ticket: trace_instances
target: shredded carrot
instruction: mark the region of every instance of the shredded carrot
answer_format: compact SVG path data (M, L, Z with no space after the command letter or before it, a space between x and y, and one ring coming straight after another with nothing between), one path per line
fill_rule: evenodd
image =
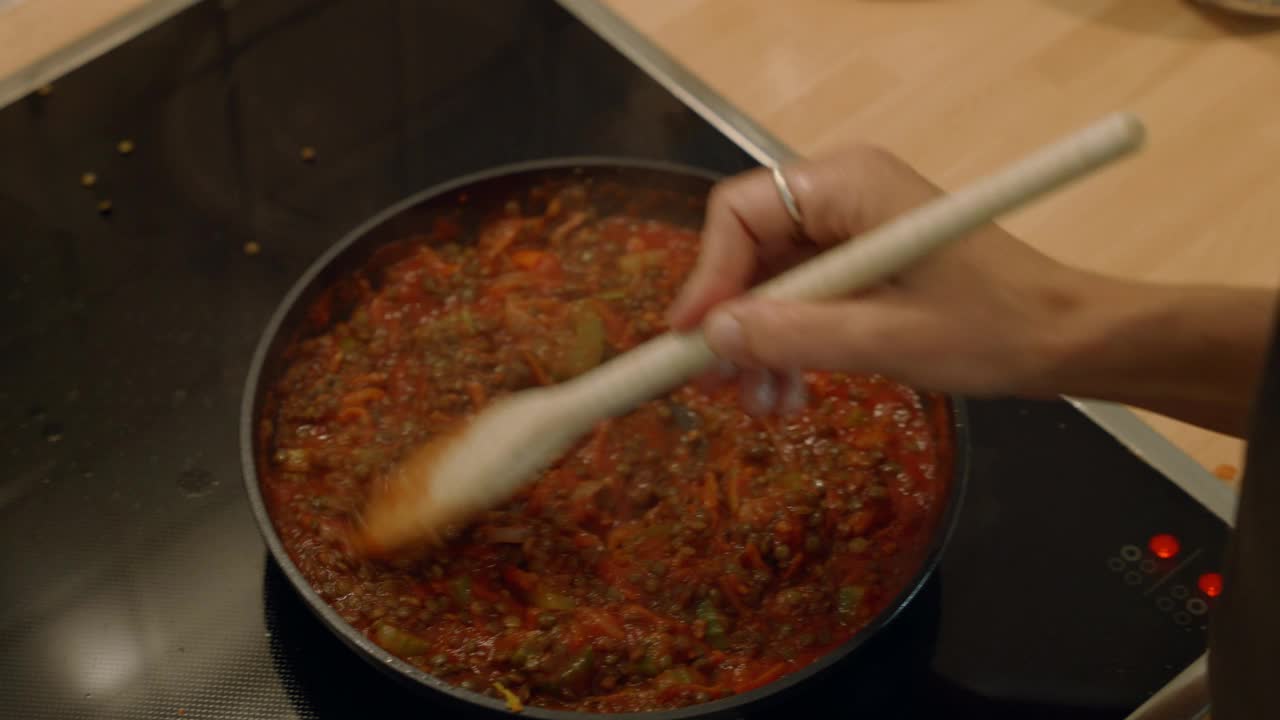
M790 579L797 569L799 569L804 563L804 552L799 552L794 557L792 561L782 575L783 581Z
M503 696L509 710L516 713L523 711L523 706L518 696L504 686L499 682L495 681L493 684L494 688Z
M511 256L513 263L524 270L533 270L537 268L545 262L554 262L553 257L548 253L543 251L527 249L515 251Z
M747 560L747 564L758 570L767 570L768 566L764 561L757 546L754 543L748 542L742 556Z
M714 513L719 505L720 487L713 472L707 472L704 477L702 497L702 501L705 508L709 511Z
M386 382L388 378L387 374L383 372L375 372L377 371L362 374L351 379L351 386L364 386L381 384Z
M485 235L479 240L479 244L484 247L485 260L492 260L503 253L518 237L524 225L522 221L510 220L496 222Z
M339 421L346 423L362 422L368 420L370 416L368 412L364 407L356 405L352 405L343 407L336 416Z
M386 392L380 388L372 387L368 387L354 391L344 394L341 399L341 404L345 406L352 406L363 405L369 402L380 400L386 397Z
M466 391L474 407L479 408L485 405L486 399L486 394L484 386L477 382L473 381L466 384Z
M421 248L421 252L426 268L434 275L440 277L448 277L458 270L458 265L447 263L435 252L429 247L425 246Z
M858 536L863 536L869 531L875 519L874 514L869 510L864 509L854 512L850 519L850 528L853 533Z
M855 448L861 450L869 450L884 447L888 441L889 435L887 429L880 425L876 425L862 430L855 435L852 443Z
M666 622L663 618L647 608L638 604L629 604L622 608L624 615L628 615L634 618L644 618L659 625L665 626Z
M502 574L505 581L516 589L521 591L530 592L536 588L538 579L538 575L520 569L514 566L507 565L503 567Z
M721 575L718 579L718 583L722 590L723 594L740 614L747 615L749 611L740 598L741 588L735 583L736 578L730 575Z
M771 667L761 674L750 680L740 684L734 688L736 692L742 692L765 685L781 677L786 671L787 667L787 663L783 662Z
M610 418L597 423L588 446L588 455L591 459L591 465L596 472L603 474L608 471L608 435L613 422Z
M615 550L637 533L638 527L632 523L625 525L617 525L609 531L606 537L606 546L611 550Z
M726 493L728 506L734 517L737 517L741 498L741 483L745 474L741 467L735 462L732 468L726 477Z
M336 372L340 369L344 356L343 350L338 350L331 356L328 369L331 374Z
M521 357L532 373L539 384L544 386L552 384L552 379L540 365L530 352L522 349L520 352Z
M548 237L549 243L556 244L560 242L570 233L585 223L588 218L585 212L579 211L575 211L562 223L551 231Z

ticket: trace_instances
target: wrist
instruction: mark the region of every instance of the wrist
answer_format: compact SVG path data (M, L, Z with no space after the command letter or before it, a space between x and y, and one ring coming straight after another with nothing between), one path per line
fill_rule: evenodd
M1245 427L1269 338L1275 295L1271 291L1218 287L1166 285L1125 281L1082 273L1070 283L1076 301L1058 318L1047 371L1039 391L1126 403L1226 432L1241 433Z

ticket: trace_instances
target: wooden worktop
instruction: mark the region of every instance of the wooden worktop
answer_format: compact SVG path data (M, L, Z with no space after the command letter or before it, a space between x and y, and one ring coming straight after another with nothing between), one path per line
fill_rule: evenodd
M607 0L610 6L753 118L803 154L815 154L859 139L884 144L944 186L955 186L1108 111L1126 108L1140 113L1150 128L1150 146L1143 155L1007 220L1007 227L1061 260L1136 278L1275 286L1280 277L1280 22L1248 21L1206 11L1181 0ZM0 90L27 92L126 38L136 27L176 11L192 0L0 0ZM1155 426L1209 468L1239 463L1240 443L1148 415Z
M1176 0L643 0L606 0L609 6L747 114L802 154L814 154L860 140L886 145L943 186L956 186L1109 111L1126 108L1141 115L1151 131L1145 153L1090 181L1007 219L1006 227L1060 260L1115 274L1151 280L1277 286L1280 271L1280 23L1239 19ZM1150 422L1208 467L1240 463L1240 442L1146 414Z

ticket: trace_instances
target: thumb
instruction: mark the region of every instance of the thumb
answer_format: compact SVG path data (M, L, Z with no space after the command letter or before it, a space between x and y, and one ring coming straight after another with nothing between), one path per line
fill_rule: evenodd
M759 367L783 370L835 370L865 372L888 372L884 362L889 352L896 348L902 349L922 320L919 314L900 304L876 295L869 295L864 298L834 302L787 302L745 298L727 303L712 312L704 325L704 334L711 349L721 358L742 367Z

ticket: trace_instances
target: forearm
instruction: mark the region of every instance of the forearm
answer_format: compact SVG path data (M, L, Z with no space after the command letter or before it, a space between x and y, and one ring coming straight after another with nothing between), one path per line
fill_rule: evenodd
M1091 276L1081 283L1084 296L1063 324L1061 351L1045 381L1054 393L1112 401L1137 406L1210 429L1239 436L1245 435L1251 406L1261 374L1273 322L1277 296L1275 291L1201 286L1173 286L1119 281Z

